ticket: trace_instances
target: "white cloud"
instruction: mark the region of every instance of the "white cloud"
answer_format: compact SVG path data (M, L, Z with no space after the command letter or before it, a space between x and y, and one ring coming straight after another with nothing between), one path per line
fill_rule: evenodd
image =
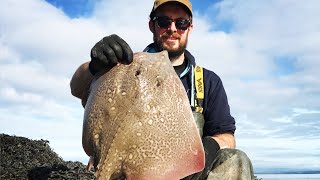
M307 121L310 117L300 111L299 117L294 118L297 113L296 107L302 107L306 110L313 109L313 114L320 109L319 102L320 84L318 79L320 75L318 70L320 53L319 48L320 39L319 22L315 22L314 18L320 15L319 2L315 1L302 2L296 1L222 1L220 4L215 4L209 14L213 15L218 12L217 18L212 20L214 24L210 27L217 27L216 23L222 26L224 22L232 22L232 27L229 33L217 32L201 32L192 38L198 40L200 34L206 34L198 43L194 50L198 53L196 57L201 57L200 63L216 71L223 79L233 114L237 120L237 135L240 148L246 150L249 146L248 153L258 167L265 166L269 160L268 166L281 167L300 167L314 166L319 159L314 156L306 157L307 161L301 158L299 163L291 161L284 153L282 158L276 157L277 151L271 156L265 156L268 152L262 145L267 138L274 138L269 145L276 150L283 147L287 137L305 137L300 141L311 145L316 142L309 138L317 137L320 132L316 127L320 125L320 116L316 114L312 117L312 123ZM297 61L292 63L296 70L286 75L277 75L277 57L294 57ZM292 153L298 156L299 151L292 141L288 141L292 146ZM311 148L309 152L317 152L317 148ZM217 38L223 34L224 40ZM244 138L249 140L242 144ZM262 142L255 146L257 140ZM279 137L284 139L279 141Z
M295 108L293 109L294 115L292 116L298 116L304 114L320 114L320 110L312 110L301 108Z
M253 166L258 167L270 168L274 169L281 168L294 168L292 169L304 167L302 168L318 169L320 168L318 156L319 154L318 150L320 147L317 138L313 139L295 138L296 137L284 138L272 138L266 137L257 139L252 137L250 138L243 138L238 141L238 146L246 152L250 157L254 157ZM247 145L250 144L250 146Z
M272 121L280 123L291 123L292 121L292 119L290 117L286 116L278 118L273 118Z
M195 56L199 64L216 72L222 79L227 92L232 113L237 121L237 131L238 147L244 150L258 167L269 166L312 167L319 168L316 162L320 160L315 154L319 148L318 144L320 119L320 79L319 67L320 49L320 23L314 19L320 16L319 1L310 1L306 2L285 0L281 1L236 1L230 0L214 4L212 11L194 13L194 30L191 35L188 48ZM0 5L0 114L0 132L35 138L48 139L53 147L64 159L81 160L87 159L81 146L82 116L83 110L79 100L70 96L69 81L75 69L82 63L88 60L91 47L104 36L115 33L119 35L129 43L134 51L140 51L153 40L148 28L148 15L153 2L147 0L139 1L128 0L124 1L109 0L96 2L94 11L90 17L71 19L60 10L43 1L33 0L1 0ZM294 61L288 61L296 70L283 75L278 73L277 57L293 57ZM228 21L232 26L229 32L215 29ZM306 157L307 161L300 157L296 163L292 160L294 155ZM303 148L308 148L309 154L302 154ZM286 156L286 151L291 156Z

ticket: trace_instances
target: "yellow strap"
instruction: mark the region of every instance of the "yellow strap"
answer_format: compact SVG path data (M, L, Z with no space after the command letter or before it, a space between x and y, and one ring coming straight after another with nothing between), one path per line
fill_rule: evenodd
M195 77L196 91L196 95L198 99L204 99L204 89L203 74L203 68L199 66L195 66Z
M201 113L203 112L203 108L201 107L196 107L195 110L196 112Z
M199 66L195 66L194 73L195 71L195 80L196 92L195 107L195 111L201 113L203 112L203 107L199 106L197 102L197 98L199 100L203 100L204 98L204 89L203 72L203 68Z

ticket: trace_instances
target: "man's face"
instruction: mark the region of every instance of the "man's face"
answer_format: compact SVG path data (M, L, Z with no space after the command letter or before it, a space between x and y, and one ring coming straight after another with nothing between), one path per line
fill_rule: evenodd
M154 21L150 21L149 25L150 29L153 33L153 37L157 50L161 51L163 50L167 50L170 58L174 58L179 56L183 53L186 48L188 39L189 31L190 33L193 27L191 24L186 30L177 28L175 21L171 22L169 26L164 28L159 26L159 21L161 21L157 19ZM158 8L156 13L156 17L167 17L174 20L178 18L183 18L189 20L191 19L188 14L183 7L177 4L168 3L163 5Z

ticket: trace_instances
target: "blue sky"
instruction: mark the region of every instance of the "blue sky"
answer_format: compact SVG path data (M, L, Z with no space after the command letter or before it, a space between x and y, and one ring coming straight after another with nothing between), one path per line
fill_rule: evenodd
M304 1L281 0L250 0L246 1L230 0L222 1L194 0L194 29L190 37L188 48L193 54L199 64L217 73L221 78L227 93L232 114L236 120L237 129L236 133L237 147L246 152L251 159L257 172L272 169L287 169L320 170L320 70L320 23L314 19L320 16L320 2L315 0ZM69 86L70 78L77 67L82 63L89 60L90 48L105 35L117 34L127 41L135 52L143 50L152 40L152 35L148 29L148 14L154 2L147 0L136 1L132 0L72 0L68 1L58 0L1 0L0 8L0 132L37 139L48 139L54 150L66 160L77 160L86 163L88 158L82 149L81 140L83 109L79 100L71 96Z
M94 1L92 0L67 0L69 1L63 0L45 0L49 3L58 8L59 8L67 15L71 18L76 18L86 16L86 17L90 16L93 10L94 6Z
M67 0L69 1L63 0L45 0L49 3L53 5L58 8L62 9L63 12L67 15L72 18L75 18L83 16L88 16L94 11L94 7L95 1L93 0ZM222 0L202 0L201 3L200 3L196 1L191 1L193 4L193 9L197 11L201 11L206 10L213 4Z

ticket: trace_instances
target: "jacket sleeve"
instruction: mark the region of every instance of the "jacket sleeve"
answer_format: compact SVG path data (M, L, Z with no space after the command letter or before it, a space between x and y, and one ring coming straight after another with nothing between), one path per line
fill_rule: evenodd
M204 117L205 121L204 130L204 136L212 136L216 134L227 133L234 134L236 128L235 123L235 119L231 116L227 96L221 80L216 74L210 71L206 70L204 72L204 84L205 88L204 107Z
M82 64L76 71L73 76L70 82L70 84L71 94L76 97L82 100L82 104L84 108L88 97L89 90L91 82L93 79L93 77L88 68L89 62Z

